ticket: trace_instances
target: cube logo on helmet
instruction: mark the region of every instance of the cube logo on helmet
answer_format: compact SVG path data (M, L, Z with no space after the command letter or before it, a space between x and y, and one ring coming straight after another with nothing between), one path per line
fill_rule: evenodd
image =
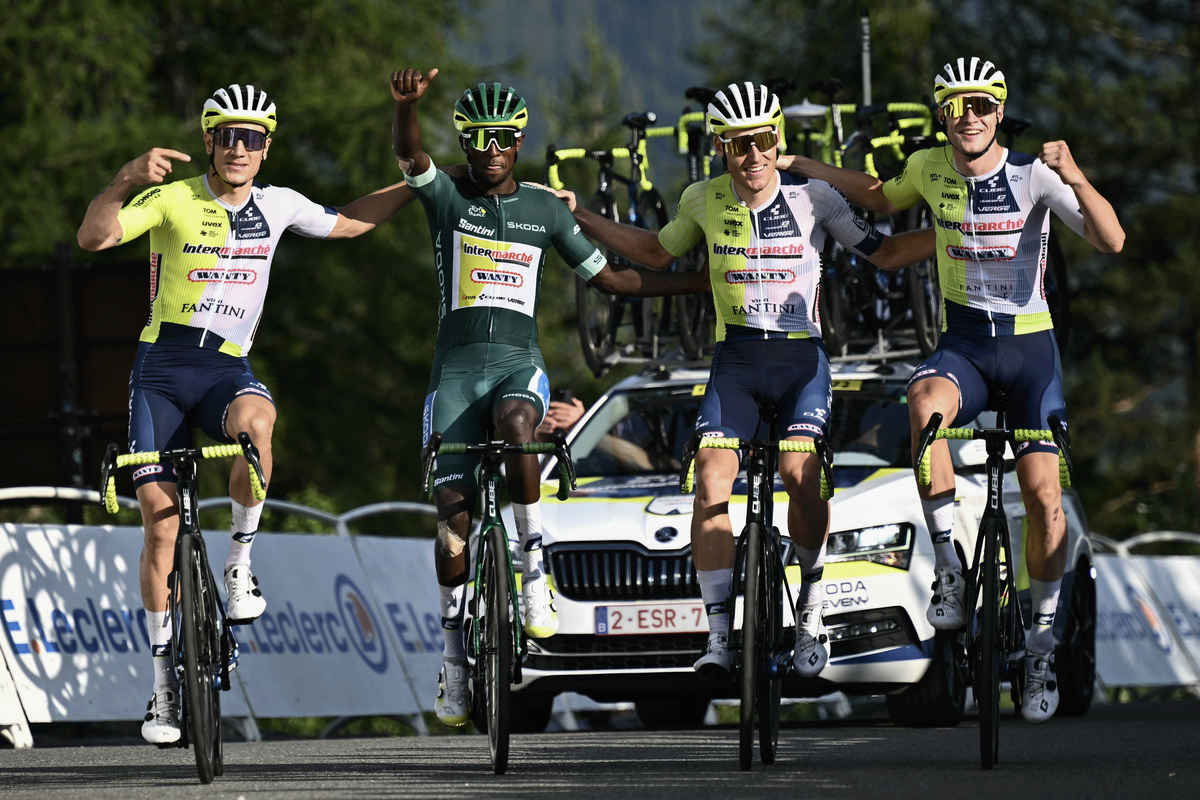
M266 130L268 136L274 133L277 123L276 106L266 93L250 85L232 84L228 87L219 89L205 102L201 117L201 127L206 134L214 131L220 124L234 122L244 122L262 125Z

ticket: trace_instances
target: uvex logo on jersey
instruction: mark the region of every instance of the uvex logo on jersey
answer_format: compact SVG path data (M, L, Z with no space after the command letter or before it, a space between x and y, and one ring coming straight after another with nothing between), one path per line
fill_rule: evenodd
M533 317L535 313L539 267L542 259L542 249L527 244L480 239L455 230L452 300L451 311L463 308L489 307L504 308Z

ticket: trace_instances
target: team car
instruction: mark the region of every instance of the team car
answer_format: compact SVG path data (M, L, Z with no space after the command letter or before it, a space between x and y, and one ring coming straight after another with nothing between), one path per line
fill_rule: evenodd
M691 669L707 638L707 625L689 545L693 496L680 494L679 467L708 379L707 370L656 368L618 383L589 409L569 435L579 486L567 502L556 501L557 469L552 459L543 466L543 542L561 627L553 638L526 641L528 651L513 698L522 730L544 728L555 694L571 690L601 702L632 702L647 726L700 724L712 699L737 697L736 682L708 683ZM832 653L820 676L805 680L792 671L783 682L784 697L818 697L838 690L851 695L886 694L889 717L901 725L954 725L963 713L968 677L958 658L964 634L937 633L925 619L934 577L934 557L910 464L910 426L905 394L913 366L896 364L834 363L829 441L834 451L834 494L824 576L824 611ZM1093 562L1085 516L1075 493L1062 494L1068 529L1068 564L1055 628L1061 715L1085 713L1089 705L1094 678L1095 596ZM970 565L986 492L983 442L950 442L957 479L955 543L965 564ZM1026 518L1014 472L1007 475L1003 500L1016 553L1023 553ZM736 534L744 524L746 487L741 473L729 508ZM783 529L785 567L793 595L799 590L801 574ZM1028 574L1020 557L1016 584L1029 620ZM786 520L787 494L776 476L776 521Z

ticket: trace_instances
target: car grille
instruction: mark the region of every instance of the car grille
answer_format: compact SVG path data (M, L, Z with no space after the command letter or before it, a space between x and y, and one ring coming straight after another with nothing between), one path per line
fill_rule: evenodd
M661 600L700 598L700 592L690 548L672 552L650 551L635 544L599 545L589 543L585 545L555 545L547 548L551 569L558 594L571 599L593 601Z
M529 652L526 663L529 668L548 671L690 668L697 657L703 652L707 639L707 633L655 634L625 636L562 634L543 640L526 639Z

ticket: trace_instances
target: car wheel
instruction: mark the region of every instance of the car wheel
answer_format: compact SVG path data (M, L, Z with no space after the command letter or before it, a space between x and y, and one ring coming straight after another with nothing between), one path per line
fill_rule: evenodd
M1095 680L1095 650L1096 604L1095 584L1089 563L1081 560L1075 569L1067 611L1068 616L1061 643L1056 648L1056 672L1060 700L1057 714L1068 716L1085 715L1090 707Z
M954 727L961 719L965 703L966 671L959 662L957 634L953 632L937 632L935 636L931 663L922 679L901 692L887 696L887 711L894 725L908 727Z
M646 729L675 729L700 727L703 723L710 704L707 699L685 699L683 700L642 700L635 703L636 714L639 720Z
M525 695L525 693L514 693L510 698L510 730L514 733L539 733L544 732L551 719L554 695Z

